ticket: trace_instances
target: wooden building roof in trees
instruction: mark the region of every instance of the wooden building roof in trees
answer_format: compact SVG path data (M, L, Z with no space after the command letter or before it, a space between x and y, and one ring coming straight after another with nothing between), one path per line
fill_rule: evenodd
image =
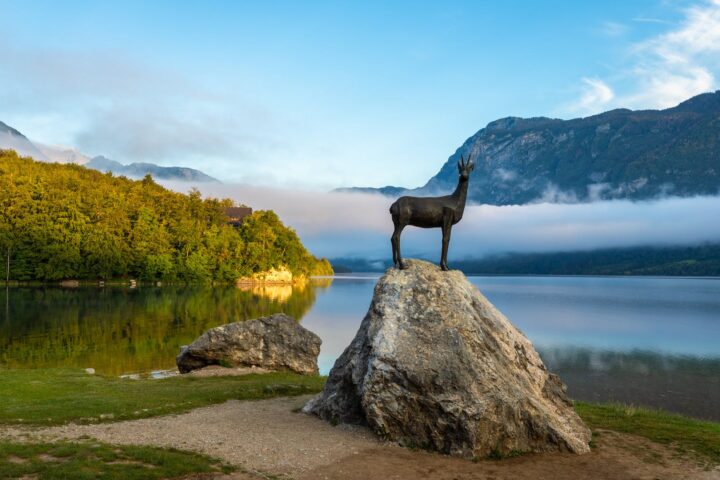
M231 207L225 209L225 213L227 217L227 223L228 223L234 226L239 226L242 222L244 218L252 214L252 208L242 206L244 207Z

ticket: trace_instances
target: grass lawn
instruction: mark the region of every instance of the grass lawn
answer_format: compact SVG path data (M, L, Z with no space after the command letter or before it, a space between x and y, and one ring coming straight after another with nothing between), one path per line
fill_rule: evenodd
M18 369L14 370L0 370L0 424L41 425L55 425L69 422L84 423L96 423L141 418L186 411L201 406L223 402L230 399L252 400L320 392L327 377L299 375L290 373L274 373L227 377L173 377L161 380L142 379L134 380L89 375L80 369L62 369L30 370ZM591 404L577 401L576 410L592 430L607 429L642 436L659 443L671 445L683 454L695 455L713 465L720 464L720 423L703 421L651 409L609 404ZM81 444L78 448L78 459L88 451L89 446ZM5 443L5 448L19 448ZM154 452L167 452L159 449L150 449ZM36 445L40 449L52 446ZM4 450L0 450L0 461Z
M133 380L90 375L79 369L14 369L0 371L0 424L45 425L55 425L69 422L92 423L142 418L185 411L205 405L220 403L230 399L249 400L298 395L319 392L324 385L325 377L300 375L291 373L274 373L227 377L175 377L159 380L145 379Z
M203 455L171 449L134 446L114 446L96 442L23 443L0 442L0 479L30 478L47 479L82 479L121 480L174 478L193 474L231 472L233 468Z
M673 446L681 453L695 455L713 465L720 465L720 423L699 420L662 411L645 408L613 404L590 404L582 402L576 402L576 410L589 427L593 429L605 429L642 436L655 442Z

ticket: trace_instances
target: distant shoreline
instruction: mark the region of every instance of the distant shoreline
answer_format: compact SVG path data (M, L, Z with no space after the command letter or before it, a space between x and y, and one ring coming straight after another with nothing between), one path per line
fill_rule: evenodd
M582 274L503 274L472 273L462 272L469 277L520 277L525 278L529 277L570 278L626 278L649 279L691 279L714 280L720 280L720 276L700 276L678 275L628 275ZM317 277L313 278L328 278L340 280L349 279L372 279L379 278L383 275L385 271L369 272L349 272L333 276Z
M10 281L10 283L0 282L2 288L8 287L12 288L31 287L60 288L67 289L92 287L101 289L111 287L115 288L124 287L130 289L136 288L191 287L239 287L266 286L298 286L306 284L310 281L315 280L378 280L385 272L350 272L332 276L312 276L303 282L264 282L260 281L248 282L220 282L208 283L200 282L196 283L182 282L137 282L132 286L129 281L106 281L102 286L96 281L81 281L73 285L63 285L63 282ZM512 278L591 278L626 279L707 280L720 280L720 276L663 275L621 275L587 274L499 274L469 273L463 272L467 277Z

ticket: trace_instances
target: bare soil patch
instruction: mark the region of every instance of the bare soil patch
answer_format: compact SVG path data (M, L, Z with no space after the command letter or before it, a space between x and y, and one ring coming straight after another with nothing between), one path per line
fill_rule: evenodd
M500 460L469 461L431 453L381 448L369 449L358 455L348 456L331 465L327 465L297 476L298 480L323 479L345 479L349 480L372 479L494 480L553 480L688 479L707 480L720 478L720 471L706 471L698 464L690 460L681 458L672 450L637 437L606 431L590 454L583 455L563 454L534 454Z

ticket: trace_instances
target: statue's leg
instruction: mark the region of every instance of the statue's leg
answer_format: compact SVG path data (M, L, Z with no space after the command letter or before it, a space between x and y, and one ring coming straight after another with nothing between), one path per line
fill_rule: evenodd
M393 257L396 267L402 270L406 268L402 261L401 252L400 241L401 233L405 225L397 224L395 226L395 230L392 237L393 249Z
M449 218L445 218L442 229L442 249L440 266L443 271L449 270L447 263L447 255L448 249L451 233L452 224Z
M393 265L397 267L397 258L396 249L395 236L394 233L391 237L391 245L392 251Z
M391 241L393 261L394 266L398 267L398 245L397 224L391 237Z

